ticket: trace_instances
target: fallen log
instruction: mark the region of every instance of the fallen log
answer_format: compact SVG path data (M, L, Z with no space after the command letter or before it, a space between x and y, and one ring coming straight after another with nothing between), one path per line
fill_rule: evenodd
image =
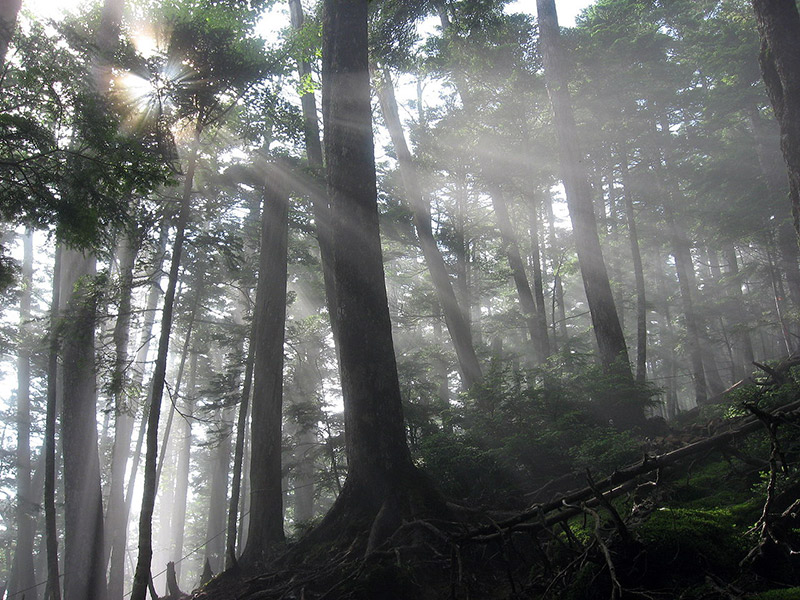
M517 529L539 530L561 521L566 520L581 513L580 505L592 506L600 501L596 498L599 491L607 500L633 489L637 477L675 464L686 458L727 445L737 439L764 428L762 420L755 416L742 417L739 425L730 430L690 444L678 449L656 456L645 455L641 462L616 471L609 476L591 485L546 503L535 504L527 510L501 522L475 529L459 537L456 541L489 541ZM800 419L800 399L772 411L770 415L774 418L784 422ZM537 519L537 523L530 523Z

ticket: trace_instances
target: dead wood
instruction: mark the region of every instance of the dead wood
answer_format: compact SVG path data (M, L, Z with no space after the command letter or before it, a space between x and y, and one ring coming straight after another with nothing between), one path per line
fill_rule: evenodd
M681 448L656 456L645 455L641 462L616 471L609 476L589 486L546 503L537 504L513 517L491 526L478 528L461 537L461 541L490 541L502 534L497 531L511 531L525 524L524 530L541 529L561 520L569 519L581 512L564 507L585 504L590 507L598 502L598 493L609 499L617 496L635 487L635 479L640 476L681 462L685 459L726 446L738 439L760 430L763 426L760 417L743 417L737 426L727 431L687 445ZM769 413L775 418L785 422L800 419L800 400L785 405ZM536 519L540 520L536 523L530 523Z

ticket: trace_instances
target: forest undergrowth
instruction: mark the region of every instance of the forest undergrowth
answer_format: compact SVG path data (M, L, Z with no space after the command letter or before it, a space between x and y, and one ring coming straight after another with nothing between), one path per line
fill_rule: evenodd
M758 373L714 402L682 415L668 425L655 419L648 432L590 435L589 424L576 421L581 411L561 409L545 429L531 430L529 442L542 445L545 437L552 453L560 453L558 435L572 438L573 446L564 456L565 464L547 464L547 454L525 466L523 452L535 452L512 427L502 436L490 429L486 419L505 419L520 394L496 384L495 412L486 413L490 390L477 400L482 410L467 410L464 422L452 423L452 433L433 435L417 449L418 463L427 469L450 499L451 519L408 520L379 547L366 551L369 524L334 541L297 539L275 550L272 562L229 569L192 595L199 600L258 599L447 599L554 598L580 600L636 598L735 599L800 599L800 479L797 474L800 414L800 372L796 356L772 365L759 365ZM548 474L550 478L539 485L524 484L522 473L533 481ZM482 443L464 432L483 430L488 437ZM510 475L510 456L518 451L515 474ZM470 417L484 419L480 424L469 423ZM525 411L514 405L520 420ZM579 405L580 391L572 399Z

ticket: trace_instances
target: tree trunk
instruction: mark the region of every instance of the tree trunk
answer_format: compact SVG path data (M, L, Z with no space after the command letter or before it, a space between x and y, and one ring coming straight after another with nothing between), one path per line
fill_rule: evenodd
M316 99L314 92L307 92L301 96L301 103L307 159L319 185L311 187L311 197L320 255L328 312L334 334L334 343L336 343L336 312L333 308L335 295L333 268L332 241L330 203L323 185L323 153L321 141ZM292 27L298 32L304 26L304 17L301 0L288 0ZM301 58L298 62L298 73L301 79L311 78L313 74L311 63Z
M477 331L473 326L472 314L473 298L470 287L469 274L469 242L467 235L468 192L466 185L458 186L456 194L456 213L454 219L454 232L456 283L458 303L463 312L463 316L469 332L471 346L474 347L481 344L481 333L478 325Z
M287 186L279 165L272 164L268 170L263 205L259 273L254 312L256 316L255 356L251 432L251 510L247 544L242 556L243 561L253 563L261 560L273 544L284 542L281 454L281 447L284 347L286 316L288 218L289 203Z
M761 39L761 50L759 58L762 74L776 117L781 129L781 148L788 168L791 204L796 232L800 235L800 16L795 0L752 0Z
M527 276L514 229L509 214L508 207L504 193L498 186L493 186L494 188L491 192L492 203L500 232L505 256L509 264L516 287L521 308L534 349L535 364L542 364L549 354L549 345L547 336L542 337L539 326L540 318Z
M134 234L124 235L120 245L119 303L117 317L113 333L115 352L114 370L112 376L111 392L114 399L114 409L115 423L109 484L109 497L105 525L106 535L105 565L109 561L113 546L120 536L124 537L127 524L127 516L125 512L124 485L134 423L134 408L128 395L129 381L127 374L129 367L128 348L130 333L133 279L133 272L138 243L134 239ZM123 594L122 578L109 577L109 597L113 600L121 599Z
M733 319L737 324L738 352L744 373L749 373L755 359L749 327L746 304L743 292L736 251L733 245L729 245L724 249L724 254L727 265L727 276L730 281L730 292L734 300L735 313Z
M148 411L146 403L135 449L133 453L122 513L119 521L124 525L117 530L112 540L109 573L109 596L111 600L121 599L124 587L128 519L132 503L134 486L138 470L146 425ZM156 311L161 290L159 285L167 240L168 227L164 225L160 233L158 258L149 281L150 288L144 310L144 317L135 359L132 365L131 389L142 389L146 362L150 346Z
M257 329L256 317L254 313L251 323L247 355L236 429L236 440L234 450L234 462L232 478L231 493L228 511L226 537L226 569L234 566L237 561L237 527L239 511L239 504L242 485L243 464L246 429L254 367L256 333Z
M176 440L179 445L178 456L176 468L174 497L170 522L170 538L172 550L170 556L170 560L175 563L176 580L180 582L184 543L187 502L189 482L192 441L192 417L194 412L198 356L198 352L192 352L189 370L189 379L184 396L184 404L183 411L186 417L181 419L180 437Z
M220 417L221 421L216 445L213 449L211 459L212 474L210 481L210 493L207 526L205 556L214 572L218 573L223 570L225 559L225 540L224 536L226 519L226 506L228 498L228 476L231 456L233 423L233 408L225 405L220 411Z
M703 365L703 357L700 345L700 328L695 311L692 295L693 285L693 266L689 242L686 235L676 222L672 205L671 195L668 191L669 198L665 199L664 210L671 239L672 249L679 286L686 330L686 343L691 364L696 403L699 405L705 402L708 396Z
M22 4L22 0L0 0L0 72L5 68L5 59L10 41L16 27L17 17Z
M528 207L530 246L530 262L533 278L533 291L536 304L536 322L537 338L543 341L542 350L545 356L549 356L551 352L549 340L547 317L547 309L544 298L542 264L540 246L540 224L539 213L540 203L538 193L531 194Z
M158 353L155 365L147 426L147 447L145 461L145 477L139 527L139 552L131 597L132 600L145 600L150 574L152 555L152 518L157 484L156 475L156 467L158 444L158 426L166 375L167 359L175 296L185 236L185 230L189 220L191 204L191 193L199 148L199 141L202 130L202 122L198 120L195 127L190 157L185 176L183 191L176 228L176 236L172 252L172 257L162 316Z
M629 371L627 349L617 314L599 241L590 188L582 167L583 158L579 149L576 127L567 83L554 0L537 0L541 43L547 86L555 116L561 168L580 266L600 352L601 362L606 369L617 370L622 374Z
M545 80L553 108L559 147L559 158L578 258L602 365L607 372L616 374L626 382L633 382L628 356L627 348L614 301L598 235L590 188L583 168L584 158L580 150L570 95L554 0L537 0L540 40L545 68ZM634 426L643 421L644 415L640 407L632 406L624 401L609 407L609 415L619 427Z
M562 281L560 270L563 258L556 258L557 250L555 223L552 195L548 190L545 208L548 224L548 242L553 274L552 309L553 349L554 353L558 351L558 336L565 344L568 340L568 333L566 325L566 311Z
M47 381L47 399L44 443L45 465L44 498L46 551L47 555L47 585L45 593L45 600L62 600L59 572L57 518L55 497L56 481L56 456L55 433L58 409L57 402L58 357L60 344L60 336L58 330L60 319L60 303L62 248L60 244L56 244L53 276L53 291L50 312L50 324Z
M102 500L96 419L95 334L97 299L91 287L95 273L95 257L72 250L64 250L61 283L61 297L66 308L63 330L62 356L64 391L62 406L62 438L64 462L65 510L65 533L64 592L65 600L100 600L106 597Z
M21 289L19 315L19 347L17 361L17 413L16 417L17 437L17 463L16 467L17 499L17 539L8 591L10 598L24 589L28 600L36 600L38 596L34 572L33 556L35 524L34 519L39 499L32 495L30 438L31 421L30 404L31 358L29 324L31 317L31 309L33 278L33 241L32 232L29 228L23 236L23 255Z
M374 548L395 531L404 517L422 513L433 507L443 510L443 504L429 482L413 464L406 440L383 269L378 219L368 64L367 25L368 0L325 0L323 6L323 110L328 189L332 210L334 263L341 377L344 406L345 436L348 459L348 476L341 493L321 524L307 539L339 539L349 545L356 527L372 523L366 550Z
M384 68L378 94L382 113L396 153L403 183L411 210L414 225L444 317L457 356L464 389L468 390L482 379L481 367L473 346L469 326L457 301L446 265L434 237L431 225L430 205L420 187L415 165L403 132L389 70Z
M642 259L640 250L633 199L633 188L631 184L627 154L623 150L621 154L621 165L625 204L625 211L628 228L636 288L637 306L637 345L636 380L642 384L646 378L647 346L647 309L645 283Z

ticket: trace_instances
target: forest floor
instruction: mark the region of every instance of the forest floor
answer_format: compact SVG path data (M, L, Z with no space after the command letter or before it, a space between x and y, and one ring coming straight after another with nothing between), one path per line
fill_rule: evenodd
M579 476L584 486L572 491L557 482L539 493L528 506L517 511L465 511L458 521L408 521L377 550L365 555L363 540L356 539L349 548L287 546L271 564L223 573L193 595L196 600L285 599L320 600L553 599L580 600L637 598L703 600L721 599L800 600L800 478L797 473L800 445L800 388L791 368L771 373L745 390L739 389L715 404L682 416L661 437L640 437L643 459L596 480L588 471L562 481L574 483Z

